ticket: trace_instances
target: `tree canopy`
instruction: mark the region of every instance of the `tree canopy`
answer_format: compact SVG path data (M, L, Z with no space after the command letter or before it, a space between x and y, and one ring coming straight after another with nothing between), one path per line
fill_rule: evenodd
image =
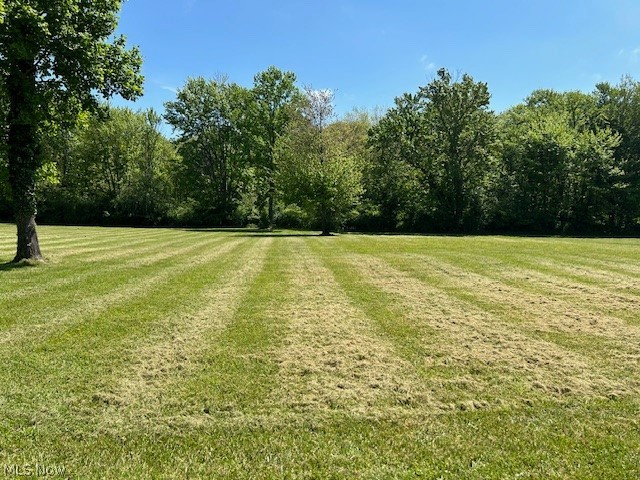
M41 258L35 226L36 204L36 173L42 162L40 136L48 123L73 123L81 109L95 110L98 105L98 97L108 98L116 94L128 99L134 99L142 93L141 56L136 48L127 50L124 36L109 40L116 28L121 2L117 0L97 0L89 2L82 0L53 1L45 0L7 0L4 5L4 20L0 26L0 78L6 98L7 152L9 180L12 192L14 212L18 231L18 242L15 260Z
M113 224L284 227L316 228L325 234L346 229L421 232L493 232L635 234L640 230L640 84L628 77L616 85L601 82L591 93L536 90L521 103L501 113L491 112L489 87L465 73L457 77L442 69L426 84L399 97L386 113L355 111L341 117L334 115L334 95L329 89L298 88L294 74L271 67L255 75L252 85L242 86L222 76L217 78L189 77L162 114L102 106L94 113L76 97L74 114L54 116L56 103L34 124L11 124L9 88L0 89L0 102L6 114L5 139L12 130L33 134L33 156L18 157L8 141L0 151L0 199L0 218L8 218L7 202L17 203L11 166L33 160L31 191L38 187L41 218L48 222ZM174 128L171 138L162 134L162 120Z

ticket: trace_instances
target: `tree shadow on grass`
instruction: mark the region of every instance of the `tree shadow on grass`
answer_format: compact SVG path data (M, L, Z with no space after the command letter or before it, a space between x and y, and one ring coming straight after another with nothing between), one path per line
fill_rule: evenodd
M235 228L188 228L184 230L191 232L210 233L231 233L235 237L252 237L256 238L281 237L309 237L318 236L318 233L311 231L281 230L276 229L272 230L263 229Z
M184 228L184 230L190 232L213 233L253 233L268 232L265 230L249 228L241 228L227 227L229 228L221 227L193 227L189 228Z
M428 237L473 237L480 238L485 237L530 238L585 239L640 239L640 233L613 233L609 234L587 233L551 233L495 231L481 232L412 232L368 231L355 231L347 233L354 235L373 236L386 236L390 237L397 236Z
M10 262L0 263L0 272L9 271L26 268L34 268L40 266L45 262L39 261L35 262L31 261L21 261L19 262Z
M272 237L277 238L300 237L315 237L320 236L316 233L312 232L307 233L287 232L277 233L279 232L266 232L262 233L249 233L233 235L236 236L242 237L267 238Z

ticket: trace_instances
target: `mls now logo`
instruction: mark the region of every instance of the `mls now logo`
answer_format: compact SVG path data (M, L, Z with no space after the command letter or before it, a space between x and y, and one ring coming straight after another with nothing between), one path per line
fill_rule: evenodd
M46 465L37 463L35 464L24 464L20 465L16 464L4 464L4 476L10 476L37 477L50 477L61 476L65 474L65 467L56 465Z

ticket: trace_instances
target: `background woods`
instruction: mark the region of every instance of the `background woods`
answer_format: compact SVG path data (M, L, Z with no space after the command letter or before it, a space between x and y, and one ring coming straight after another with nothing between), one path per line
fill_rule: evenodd
M49 117L34 137L38 153L34 179L39 205L39 220L51 223L93 224L294 227L314 228L327 232L345 229L380 231L454 232L503 231L541 233L637 233L640 220L640 86L634 79L624 78L616 85L601 82L591 93L538 90L517 105L499 114L489 110L490 87L466 74L456 78L442 68L427 85L396 98L394 106L380 116L358 110L338 119L333 113L333 92L296 87L296 74L272 67L256 75L252 87L244 87L224 78L189 78L161 113L104 106L98 109L79 108L63 118ZM12 120L5 86L2 99L4 124L0 166L0 218L11 221L15 198L10 184L8 137ZM163 121L173 129L170 137L163 133Z

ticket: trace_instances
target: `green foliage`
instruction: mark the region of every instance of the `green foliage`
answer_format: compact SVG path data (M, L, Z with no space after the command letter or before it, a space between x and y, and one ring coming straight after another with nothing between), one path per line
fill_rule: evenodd
M166 221L175 197L174 186L175 171L180 167L175 147L159 131L161 118L155 111L134 112L126 108L107 108L104 113L92 115L82 114L74 128L60 128L49 133L45 142L46 164L54 167L55 179L41 182L42 202L41 217L49 221L88 223L99 222L106 218L121 223L155 224Z
M201 222L222 225L233 223L236 218L236 212L243 193L249 180L247 176L249 166L247 144L242 142L240 126L247 96L245 89L234 84L227 83L226 79L208 80L201 77L189 79L183 88L178 91L176 100L165 104L166 110L164 118L179 134L179 150L183 158L183 168L180 173L181 190L198 203Z
M255 76L252 88L244 88L225 79L189 78L173 102L167 102L164 115L103 107L98 115L85 111L65 120L50 118L21 132L38 140L25 158L37 159L33 176L42 197L41 218L55 222L221 225L292 226L321 228L325 233L346 228L385 231L450 231L507 230L566 233L611 233L639 231L640 223L640 85L628 77L617 85L599 84L593 94L536 90L521 104L497 116L490 111L488 86L464 74L457 81L445 70L439 71L435 79L413 94L404 93L384 116L356 110L338 120L333 115L332 92L307 89L304 95L295 87L295 74L271 67ZM0 151L0 216L8 218L12 197L9 151ZM160 132L163 117L178 135L171 143ZM10 112L9 89L0 89L0 110ZM8 139L10 122L5 122L4 136Z
M635 83L626 78L617 88L602 83L592 95L576 92L560 93L550 90L537 90L521 104L495 118L488 108L489 95L485 84L475 82L465 74L459 82L453 82L447 71L441 70L435 80L414 95L406 94L396 99L396 105L371 130L369 140L372 151L364 175L368 228L422 230L473 230L477 228L525 230L543 232L599 232L634 231L640 224L640 138L637 126L640 119L640 91Z
M142 78L139 73L141 64L141 56L136 48L127 50L124 36L111 38L117 25L118 15L122 2L118 0L97 0L89 3L79 0L53 1L41 0L11 0L6 2L5 21L0 30L0 48L2 72L7 79L15 75L19 62L26 62L33 68L38 86L35 97L30 99L33 104L45 106L32 111L23 111L21 115L36 115L25 120L36 122L45 119L73 121L80 108L88 109L97 108L96 92L103 98L109 98L117 94L127 99L133 99L142 94Z
M406 94L396 99L395 105L372 131L371 142L378 165L399 162L406 164L410 169L394 166L385 181L392 187L385 204L402 202L405 206L416 198L413 180L417 177L422 185L423 198L416 201L421 204L418 208L432 227L453 230L476 228L481 222L483 213L482 202L486 187L486 177L491 168L495 135L493 114L488 109L490 96L486 84L474 81L469 75L463 75L460 81L453 81L451 75L443 68L431 83L421 88L417 94ZM391 212L400 224L400 212Z
M640 83L628 77L624 77L618 85L613 86L607 83L597 84L595 94L598 106L606 123L615 132L621 136L620 144L615 150L614 155L617 168L621 171L619 180L615 185L615 190L612 201L614 205L610 218L610 222L612 230L637 229L640 225Z
M273 66L254 76L254 85L250 93L249 102L246 109L246 116L243 124L245 136L245 142L249 141L253 165L257 168L254 180L257 188L255 201L262 225L272 227L276 216L275 205L278 189L276 184L277 170L277 164L275 160L275 152L278 139L284 134L294 112L294 106L299 100L300 94L295 85L296 76L291 72L283 72Z
M514 108L501 116L501 128L503 149L502 164L504 175L499 196L501 204L498 208L504 216L500 221L523 228L550 231L582 230L595 227L603 228L607 225L622 172L616 163L613 153L620 142L620 137L608 128L598 126L597 111L594 97L579 93L559 94L552 92L535 92L525 104Z
M284 199L287 204L295 204L302 208L314 226L318 226L324 234L341 229L348 220L355 216L362 190L361 178L362 172L362 159L357 156L360 150L357 139L353 140L344 127L347 123L330 125L329 121L333 113L333 93L327 90L315 90L307 89L305 102L298 117L291 122L286 135L282 137L278 145L279 182L284 192Z
M173 205L175 196L175 174L178 170L181 160L177 153L175 146L165 139L159 130L161 125L161 117L153 109L137 114L139 126L137 130L138 137L133 139L140 147L136 156L128 164L124 182L115 200L116 208L120 211L122 216L128 216L132 219L148 224L162 223L167 217L170 209Z

